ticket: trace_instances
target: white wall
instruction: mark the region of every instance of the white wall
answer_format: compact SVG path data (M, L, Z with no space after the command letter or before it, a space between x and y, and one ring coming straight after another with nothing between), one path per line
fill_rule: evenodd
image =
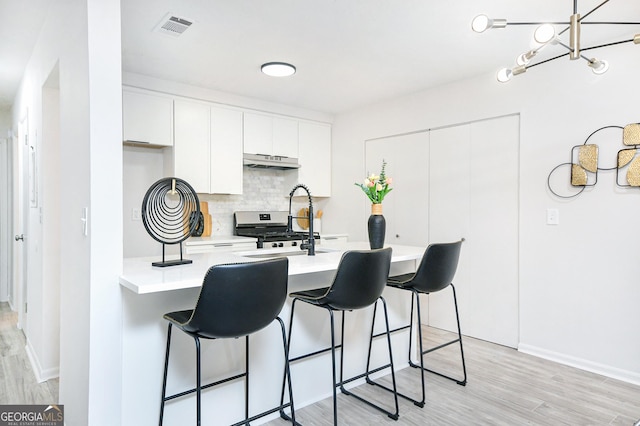
M640 199L639 189L622 189L615 186L615 172L600 172L597 185L574 199L563 200L551 195L546 186L548 173L558 164L569 161L572 147L583 143L592 131L607 125L624 125L640 121L640 111L637 106L640 87L635 83L640 61L636 46L629 44L607 48L602 54L612 64L607 74L595 77L582 62L560 60L534 68L507 84L498 84L490 74L364 108L337 116L333 128L333 195L326 209L332 214L323 224L323 231L345 232L355 239L366 239L364 222L368 216L366 199L353 184L364 177L364 140L379 137L515 113L521 113L519 235L520 350L525 351L640 384L640 340L635 338L640 320L640 287L637 282L640 266L634 257L636 242L640 233L634 222ZM621 132L599 138L601 167L615 165L615 153L622 148ZM560 212L560 225L546 225L546 208L557 208Z
M11 179L12 165L12 151L10 148L10 139L9 131L11 128L11 110L8 108L0 108L0 301L8 301L9 291L9 278L11 275L11 266L12 260L10 252L10 248L13 240L13 235L11 235L12 212L10 207L12 196L11 187L12 183Z
M13 128L17 128L18 121L29 110L29 135L38 138L42 137L42 88L54 67L59 64L60 159L59 178L64 188L60 192L59 225L62 235L60 243L60 403L65 405L65 422L71 426L92 424L119 423L120 411L121 367L120 288L118 281L122 259L122 183L120 41L120 3L116 0L64 0L51 7L26 71L13 108ZM44 233L37 209L31 209L29 228L32 241L41 241ZM42 258L30 262L34 277L42 277ZM81 218L84 206L89 208L88 235L84 236ZM43 322L43 311L30 310L29 321ZM38 165L42 165L42 155L39 149ZM40 347L44 342L33 342L34 346ZM28 285L43 285L41 280ZM34 333L33 339L45 338ZM46 227L48 216L43 221Z

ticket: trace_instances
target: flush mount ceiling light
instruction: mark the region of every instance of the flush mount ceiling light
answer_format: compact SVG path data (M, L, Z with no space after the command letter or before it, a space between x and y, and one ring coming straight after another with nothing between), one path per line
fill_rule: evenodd
M509 22L505 19L492 19L484 15L479 15L474 18L471 25L473 31L481 33L489 29L504 28L511 25L537 26L533 38L533 48L520 55L516 58L516 65L511 68L503 68L499 70L496 76L499 82L508 82L513 76L524 73L529 68L567 56L572 60L584 59L595 74L604 74L610 66L607 61L585 56L581 53L590 50L631 42L635 44L640 44L640 34L635 34L632 38L583 48L580 45L580 39L581 25L633 25L640 26L640 22L608 22L582 21L611 0L605 0L582 17L577 11L577 0L573 0L573 12L568 22L552 22L548 23L538 22ZM565 48L567 52L534 63L530 63L539 52L548 45L558 45ZM569 41L567 45L559 37L567 31L569 32ZM556 32L556 25L565 27L560 32Z
M275 77L284 77L293 75L296 71L296 67L288 63L280 62L270 62L262 65L261 70L264 74Z

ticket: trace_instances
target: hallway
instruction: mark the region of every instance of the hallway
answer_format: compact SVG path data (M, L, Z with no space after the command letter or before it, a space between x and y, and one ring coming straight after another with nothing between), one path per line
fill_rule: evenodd
M12 311L7 302L0 302L0 404L53 404L58 402L58 378L42 383L37 383L25 351L26 340L23 331L16 328L17 320L17 313Z

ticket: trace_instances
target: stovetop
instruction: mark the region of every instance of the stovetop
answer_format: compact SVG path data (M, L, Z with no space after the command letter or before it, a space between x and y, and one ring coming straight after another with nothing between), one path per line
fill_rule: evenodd
M283 246L286 241L290 245L295 246L297 242L308 238L308 232L302 231L293 231L287 232L287 228L288 212L280 211L240 211L234 213L235 231L235 235L258 238L257 247L260 248L264 247L264 243L271 243L270 246ZM314 239L320 239L319 233L314 232Z

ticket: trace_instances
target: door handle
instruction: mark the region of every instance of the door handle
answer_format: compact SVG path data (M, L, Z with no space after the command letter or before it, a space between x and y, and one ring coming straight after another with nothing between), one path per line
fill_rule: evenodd
M18 235L15 235L15 241L24 241L24 235L22 234Z

